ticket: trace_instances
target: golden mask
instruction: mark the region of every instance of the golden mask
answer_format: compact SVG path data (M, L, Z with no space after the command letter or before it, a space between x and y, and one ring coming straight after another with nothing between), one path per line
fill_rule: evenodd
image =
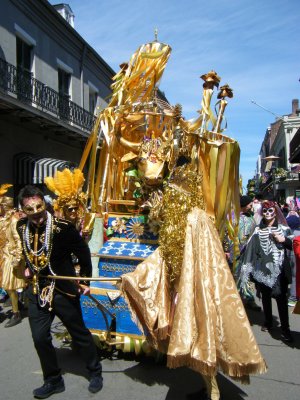
M28 215L34 215L42 212L45 211L46 207L46 206L45 202L41 199L36 199L38 200L33 200L27 204L22 207L23 211Z

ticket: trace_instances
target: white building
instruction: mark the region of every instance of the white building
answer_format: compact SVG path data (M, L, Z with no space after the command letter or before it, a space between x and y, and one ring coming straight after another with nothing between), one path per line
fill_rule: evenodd
M292 163L290 155L290 144L300 126L300 117L299 100L295 98L292 102L292 113L278 118L267 129L261 148L257 163L257 180L259 183L257 190L261 191L264 197L276 197L276 200L285 201L291 197L296 196L296 190L300 189L298 174L298 163ZM272 156L279 157L275 160L265 160L265 158Z

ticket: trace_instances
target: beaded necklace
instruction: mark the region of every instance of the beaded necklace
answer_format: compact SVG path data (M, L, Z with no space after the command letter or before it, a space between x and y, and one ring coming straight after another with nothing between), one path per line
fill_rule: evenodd
M22 239L23 248L28 264L32 272L39 272L50 264L50 258L52 250L53 242L53 218L51 214L47 211L47 219L45 231L45 238L40 249L36 250L32 249L31 244L32 235L30 232L30 222L28 221L26 225L23 229L23 241Z
M45 307L48 303L50 306L49 310L52 310L51 305L53 298L53 293L55 285L54 279L52 279L51 283L40 291L39 284L37 277L40 271L47 267L52 275L56 275L51 267L50 260L53 244L53 218L51 214L46 210L47 216L44 240L40 249L35 250L31 247L31 243L32 235L30 231L30 224L29 220L23 228L22 237L22 243L25 256L27 263L29 267L33 273L33 292L38 295L38 299L40 307Z

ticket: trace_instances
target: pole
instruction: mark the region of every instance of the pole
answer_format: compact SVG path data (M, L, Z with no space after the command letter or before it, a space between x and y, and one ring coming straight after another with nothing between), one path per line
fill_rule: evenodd
M273 190L273 197L276 202L277 200L276 196L277 198L276 186L275 171L276 167L273 165L271 170L272 174Z
M57 280L62 280L81 281L88 281L107 282L120 282L122 281L121 277L112 278L98 277L82 277L66 276L52 275L42 276L41 274L41 277Z

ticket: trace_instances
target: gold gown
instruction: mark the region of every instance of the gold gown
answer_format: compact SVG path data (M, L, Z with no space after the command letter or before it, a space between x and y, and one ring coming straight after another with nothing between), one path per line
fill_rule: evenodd
M6 290L14 290L23 288L26 286L23 277L24 263L22 257L22 247L20 239L16 229L16 224L18 220L15 214L15 211L8 211L5 217L1 218L0 223L1 248L0 261L0 265L2 277L0 284L1 287Z
M135 271L122 276L122 287L133 314L138 320L150 342L154 347L167 354L167 365L171 368L186 366L204 375L213 376L220 370L229 376L245 383L249 380L249 374L266 372L267 368L252 331L245 311L223 251L222 245L217 231L212 221L204 210L194 207L188 214L186 220L185 240L181 271L175 290L171 290L166 265L159 248L143 262L137 266Z

